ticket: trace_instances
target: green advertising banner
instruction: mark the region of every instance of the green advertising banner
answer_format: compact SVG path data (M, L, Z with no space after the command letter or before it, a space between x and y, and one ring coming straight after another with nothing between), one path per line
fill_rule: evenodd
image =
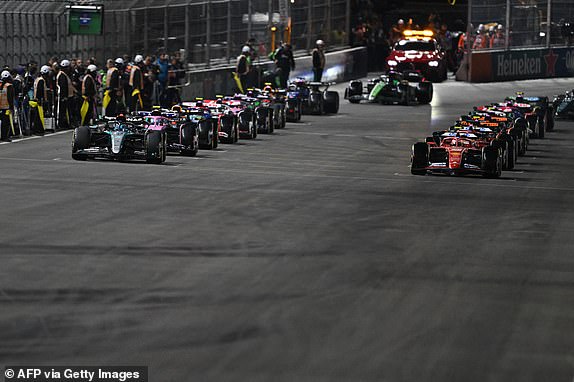
M74 35L97 35L102 34L103 28L103 6L70 6L69 9L68 25L69 34Z

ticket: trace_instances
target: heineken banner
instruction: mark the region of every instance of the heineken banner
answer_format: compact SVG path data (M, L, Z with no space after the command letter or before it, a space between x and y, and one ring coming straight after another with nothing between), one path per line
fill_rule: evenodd
M472 57L472 82L484 82L514 80L556 77L565 77L574 75L574 48L563 47L565 48L546 48L515 50L502 52L496 51L473 52Z

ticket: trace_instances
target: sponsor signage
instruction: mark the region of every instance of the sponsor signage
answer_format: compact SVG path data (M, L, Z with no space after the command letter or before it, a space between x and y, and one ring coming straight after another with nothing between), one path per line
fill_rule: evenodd
M561 47L559 48L545 48L529 49L510 51L481 51L473 52L472 57L472 71L471 82L486 82L514 80L574 76L574 47Z

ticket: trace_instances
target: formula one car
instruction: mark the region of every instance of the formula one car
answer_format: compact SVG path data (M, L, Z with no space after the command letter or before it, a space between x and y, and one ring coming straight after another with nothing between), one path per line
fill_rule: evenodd
M202 101L197 101L193 102L182 102L182 114L186 116L187 120L195 126L198 132L199 144L199 149L206 149L210 150L218 147L219 126L217 118L214 118L211 114L208 108L204 106Z
M186 156L195 156L199 148L199 137L196 125L189 121L185 116L181 116L179 112L166 110L155 110L151 112L141 111L138 113L144 122L150 127L163 128L167 135L166 148L168 152L176 152Z
M460 120L448 130L433 132L433 136L426 139L427 143L431 142L439 146L443 138L452 136L452 133L464 134L468 137L473 137L484 145L495 146L501 150L503 169L511 169L515 166L517 155L517 147L515 137L509 133L504 124L494 121L477 120L474 116L461 116Z
M286 120L289 122L298 122L301 120L303 104L303 94L297 85L293 84L290 84L287 89L286 102Z
M525 114L519 109L515 107L509 106L505 103L499 104L494 103L490 105L475 107L473 112L468 115L480 116L499 123L504 123L509 134L513 136L516 142L517 150L517 155L524 155L528 147L529 139L529 123L525 117ZM534 116L534 120L530 117L530 123L535 122L536 118Z
M233 144L237 142L239 138L238 116L228 106L223 103L223 99L221 97L215 100L206 100L202 102L208 109L211 114L212 118L217 119L218 129L218 138L221 143Z
M240 95L233 97L228 97L222 102L237 115L238 120L239 138L255 139L257 136L257 129L255 123L255 114L253 108L250 103L245 101L242 95Z
M534 137L540 138L544 138L545 134L545 131L552 131L554 127L554 108L548 97L544 96L532 96L526 97L523 92L517 92L515 97L508 97L504 100L512 104L512 105L522 109L526 113L530 115L536 116L535 121L532 128Z
M274 94L258 89L248 89L246 96L243 99L250 104L254 110L255 116L255 122L258 133L267 134L273 133L275 129L284 128L286 123L285 106L284 101L276 98Z
M554 113L555 111L554 117L563 119L570 118L570 119L574 118L574 90L573 90L560 95L555 95L552 102Z
M110 159L122 160L137 159L144 160L148 163L161 164L166 160L166 137L165 128L158 126L151 126L126 121L124 116L116 119L111 119L97 125L77 127L74 131L72 145L72 158L76 160L85 160L98 157Z
M302 78L298 78L291 82L290 92L292 93L296 92L301 102L301 114L313 114L317 115L330 114L334 114L338 113L339 107L339 96L338 92L328 90L333 83L321 82L309 82Z
M359 80L352 80L345 91L345 98L352 103L358 103L363 100L383 104L389 104L398 103L404 105L410 105L417 102L420 104L427 104L432 101L433 93L433 87L432 83L426 80L419 72L409 71L402 73L393 71L368 81L366 88L363 88L363 83Z
M427 78L434 82L440 82L447 79L447 62L444 51L437 41L433 38L434 34L432 30L404 30L404 39L397 42L393 47L391 52L387 58L386 62L389 69L401 71L414 69L419 71Z
M488 177L501 177L503 163L501 149L491 145L487 142L479 138L476 134L464 132L445 132L441 137L440 143L430 142L419 142L412 145L411 166L411 174L416 175L424 175L428 173L443 173L451 175L478 174Z

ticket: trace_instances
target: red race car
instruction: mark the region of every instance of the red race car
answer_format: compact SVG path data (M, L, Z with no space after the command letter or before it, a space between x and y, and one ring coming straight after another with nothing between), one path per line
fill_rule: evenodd
M447 79L447 62L444 51L437 41L433 37L434 33L430 30L404 30L404 39L399 40L394 46L386 62L389 69L401 71L406 70L418 70L429 80L435 82L440 82Z
M450 132L442 135L438 145L434 142L418 142L413 145L411 160L411 173L415 175L424 175L428 173L443 173L453 175L480 174L486 177L501 177L503 165L502 150L498 147L490 145L486 140L480 139L478 135L466 132Z

